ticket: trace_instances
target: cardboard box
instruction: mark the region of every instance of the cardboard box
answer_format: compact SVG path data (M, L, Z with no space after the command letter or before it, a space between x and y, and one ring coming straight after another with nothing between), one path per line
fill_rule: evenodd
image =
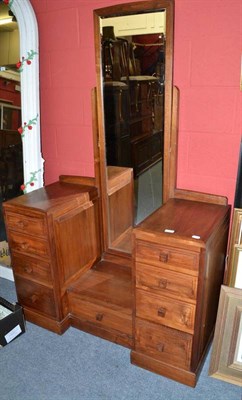
M24 317L23 310L21 306L17 304L8 302L8 301L1 297L0 298L0 348L6 345L12 341L25 332L25 322Z
M5 266L10 267L11 265L11 260L9 251L9 247L8 242L4 241L1 241L0 244L0 264Z

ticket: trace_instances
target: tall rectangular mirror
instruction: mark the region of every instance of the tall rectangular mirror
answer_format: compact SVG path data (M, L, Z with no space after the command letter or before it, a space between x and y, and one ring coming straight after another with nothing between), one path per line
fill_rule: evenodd
M95 39L97 82L97 106L100 158L100 181L102 201L104 248L116 250L129 254L131 253L131 237L132 227L140 222L163 204L170 196L171 185L172 159L173 145L171 140L173 35L173 0L161 0L154 3L153 1L137 2L94 10Z

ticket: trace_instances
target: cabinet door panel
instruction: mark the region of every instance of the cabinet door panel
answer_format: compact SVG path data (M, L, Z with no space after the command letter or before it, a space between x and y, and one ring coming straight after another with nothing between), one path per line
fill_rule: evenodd
M100 238L97 203L94 204L90 202L87 208L83 209L82 207L72 212L67 213L55 220L55 224L54 226L55 230L56 244L58 250L57 253L61 275L63 283L80 271L91 267L100 254Z

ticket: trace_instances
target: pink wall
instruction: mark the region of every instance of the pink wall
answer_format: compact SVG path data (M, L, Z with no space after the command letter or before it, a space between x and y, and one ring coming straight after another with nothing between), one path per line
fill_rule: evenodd
M242 17L241 0L175 0L175 40L174 63L174 83L180 90L178 174L178 187L228 196L230 202L233 202L237 171L238 155L241 132L241 93L239 89L240 72L241 34L240 29ZM95 75L93 21L92 13L93 9L128 1L116 0L31 0L38 19L40 42L40 79L42 148L45 161L45 184L52 182L61 174L69 174L93 176L94 172L93 165L91 103L91 88L95 86Z

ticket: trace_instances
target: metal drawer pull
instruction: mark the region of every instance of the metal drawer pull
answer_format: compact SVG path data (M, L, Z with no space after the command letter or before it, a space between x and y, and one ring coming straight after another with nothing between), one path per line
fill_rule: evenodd
M166 279L163 279L159 280L159 287L165 289L167 287L167 283L168 283Z
M160 253L159 258L160 261L166 263L168 260L168 253Z
M159 308L157 313L159 317L165 317L166 313L167 310L165 308L161 307L162 308Z
M159 352L163 352L165 347L166 346L162 343L161 343L157 345L157 349Z
M102 321L103 317L103 314L101 313L97 313L96 316L96 320L98 321Z

